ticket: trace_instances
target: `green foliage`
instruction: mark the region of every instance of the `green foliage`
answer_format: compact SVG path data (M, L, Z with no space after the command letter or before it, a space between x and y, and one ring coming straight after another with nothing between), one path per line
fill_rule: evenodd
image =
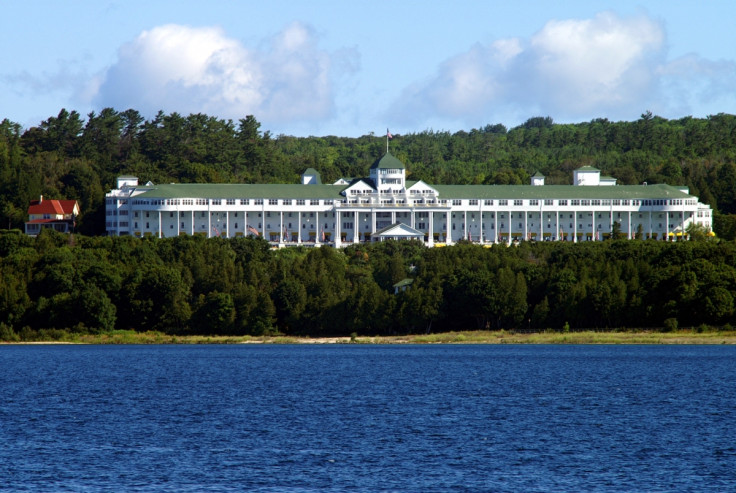
M405 163L411 179L444 184L524 184L537 171L545 175L547 184L569 184L574 168L591 164L625 184L664 182L685 186L717 210L711 227L719 235L714 240L707 228L690 228L691 243L611 241L586 244L542 243L486 249L467 244L429 250L416 242L389 242L345 248L290 249L274 252L263 238L207 239L199 237L152 239L94 237L104 231L104 195L119 174L134 174L144 182L297 182L305 167L317 168L326 184L340 177L365 176L371 163L383 152L383 141L370 134L356 138L271 136L251 114L236 122L202 115L159 114L149 121L132 109L121 112L108 107L85 118L67 109L27 130L6 119L0 122L0 225L9 229L0 233L0 330L4 336L29 340L54 331L99 332L113 328L180 333L347 335L353 332L374 335L482 328L554 328L656 327L670 319L685 327L733 325L736 314L736 248L730 240L736 239L736 116L724 114L668 121L647 112L634 122L611 122L603 118L580 124L555 124L550 117L535 117L510 130L499 124L458 132L430 131L394 136L390 150ZM29 201L40 195L80 200L82 213L74 239L46 229L34 240L11 228L22 228ZM395 295L391 286L408 276L415 280L409 290Z
M314 167L328 184L340 177L366 176L371 163L383 152L383 141L371 134L356 138L271 136L251 114L235 123L201 114L187 115L159 113L147 121L135 110L117 111L108 107L83 119L77 112L64 110L24 132L19 124L4 119L0 125L0 225L21 229L29 201L41 195L79 200L83 208L78 226L84 234L104 233L104 192L113 186L116 175L133 174L143 181L168 182L296 183L304 169ZM625 184L664 182L687 187L721 214L713 228L722 238L736 239L736 230L729 219L736 210L736 115L719 114L700 119L689 117L670 121L647 112L634 122L611 122L603 118L579 124L557 124L549 117L533 117L511 130L499 124L453 133L432 130L394 136L390 150L406 164L410 179L442 184L526 184L533 173L542 172L550 184L570 184L572 169L591 164Z
M467 243L443 248L428 249L411 242L390 242L352 246L340 251L329 247L272 251L262 239L204 239L188 237L149 240L123 237L79 237L73 245L54 232L32 239L0 234L0 326L6 339L32 340L44 331L92 334L118 329L163 332L169 334L346 336L353 332L372 336L449 330L554 328L576 329L623 327L663 327L674 331L673 320L678 327L719 326L736 323L736 243L709 241L672 243L651 241L612 241L577 244L558 242L526 243L512 249L502 244L489 249ZM394 295L392 281L398 277L414 279L409 289Z

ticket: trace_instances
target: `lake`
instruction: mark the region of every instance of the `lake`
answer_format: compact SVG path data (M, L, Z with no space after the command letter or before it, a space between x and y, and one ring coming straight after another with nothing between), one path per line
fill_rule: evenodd
M4 491L254 491L258 492L371 491L443 492L448 491L736 491L736 346L723 346L335 345L130 346L24 345L0 347L0 488Z

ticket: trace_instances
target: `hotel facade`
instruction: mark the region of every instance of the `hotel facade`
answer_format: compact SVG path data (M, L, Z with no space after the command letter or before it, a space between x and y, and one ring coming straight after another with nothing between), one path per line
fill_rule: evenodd
M306 170L299 184L139 184L136 177L122 176L117 179L117 187L106 194L106 230L108 235L122 235L166 237L193 235L232 237L258 234L277 246L330 244L338 247L356 243L407 238L417 239L429 246L447 245L462 240L486 244L511 242L521 240L554 241L596 241L608 238L615 230L628 239L653 239L671 241L686 239L693 225L711 232L713 211L685 188L662 184L617 185L614 178L601 176L600 171L589 166L573 171L573 185L545 185L543 175L536 174L529 185L436 185L406 180L405 165L388 152L371 166L369 177L322 184L319 174L313 169Z

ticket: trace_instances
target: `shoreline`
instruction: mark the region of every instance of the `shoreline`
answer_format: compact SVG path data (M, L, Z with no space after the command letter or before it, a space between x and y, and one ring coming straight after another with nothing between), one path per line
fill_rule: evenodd
M512 331L470 331L417 335L389 336L341 336L337 337L279 336L184 336L170 335L159 332L114 331L109 333L94 335L69 334L63 340L17 341L1 341L0 345L81 344L313 344L485 344L649 344L667 345L672 344L686 345L705 344L736 344L736 331L716 331L696 332L689 329L670 332L636 331L602 332L589 331L567 332L516 333Z

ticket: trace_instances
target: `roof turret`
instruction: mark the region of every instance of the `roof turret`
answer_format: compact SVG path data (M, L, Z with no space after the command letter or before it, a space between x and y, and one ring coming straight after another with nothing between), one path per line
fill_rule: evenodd
M385 152L384 156L374 162L370 168L371 169L405 169L405 165L389 152Z

